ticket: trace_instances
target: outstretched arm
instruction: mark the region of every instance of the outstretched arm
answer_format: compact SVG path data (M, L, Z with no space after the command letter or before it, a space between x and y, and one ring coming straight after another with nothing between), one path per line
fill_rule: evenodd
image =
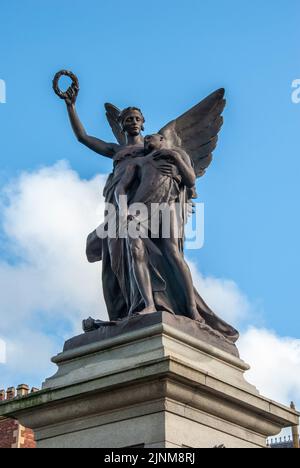
M79 142L83 144L92 150L101 155L111 158L113 157L119 147L119 145L112 143L107 143L97 138L88 135L85 130L79 118L75 108L75 103L73 104L67 104L67 108L70 121L74 132Z
M107 143L97 138L88 135L85 130L80 120L76 111L75 105L78 93L71 88L67 92L69 97L65 100L71 125L74 132L79 142L83 144L92 150L99 154L107 157L112 158L119 148L119 145L112 143Z

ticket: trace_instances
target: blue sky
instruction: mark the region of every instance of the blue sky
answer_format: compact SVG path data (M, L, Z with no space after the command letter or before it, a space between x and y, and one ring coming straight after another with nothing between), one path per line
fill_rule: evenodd
M100 173L109 173L112 163L80 146L71 132L63 103L52 93L51 81L55 72L63 68L71 69L78 75L81 87L78 103L79 114L89 133L107 140L113 140L104 116L103 103L109 101L121 107L136 105L142 108L146 117L146 132L154 132L219 87L225 87L228 103L224 116L225 122L213 163L206 175L198 184L199 197L206 207L206 241L203 249L190 255L203 274L234 280L258 310L252 322L274 330L281 335L299 338L299 254L300 222L298 217L300 160L299 151L300 106L291 103L292 81L300 77L299 47L300 37L299 28L300 4L298 0L254 0L250 2L245 0L160 0L123 2L119 0L112 2L64 0L47 2L37 0L17 1L2 0L0 8L0 76L7 84L7 103L0 106L0 144L1 164L0 181L4 183L16 177L23 171L32 171L66 158L81 177L89 179Z

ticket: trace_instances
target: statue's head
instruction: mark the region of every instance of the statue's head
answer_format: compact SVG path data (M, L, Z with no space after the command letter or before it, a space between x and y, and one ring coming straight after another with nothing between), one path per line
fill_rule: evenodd
M163 136L159 134L155 134L151 135L147 135L144 139L144 142L145 154L149 154L150 152L159 150L165 148L166 142Z
M121 125L124 132L132 136L138 136L144 129L145 119L140 109L134 107L130 107L125 109L121 112L119 120Z

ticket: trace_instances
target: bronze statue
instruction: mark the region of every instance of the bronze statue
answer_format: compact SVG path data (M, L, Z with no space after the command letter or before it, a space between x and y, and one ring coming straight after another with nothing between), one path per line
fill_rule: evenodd
M120 200L126 195L128 199L125 223L135 222L139 230L144 229L140 218L131 212L131 207L136 203L143 203L148 209L146 217L148 222L153 214L150 210L152 205L161 203L168 206L170 214L170 235L166 237L161 235L161 224L154 236L148 229L135 237L128 235L126 239L118 235L113 238L99 238L96 230L89 235L87 243L87 255L90 262L103 260L102 274L104 295L111 324L116 321L140 314L150 314L159 311L165 311L203 323L220 333L227 339L234 343L238 338L238 332L214 314L194 288L190 271L184 257L184 228L188 217L187 209L192 199L197 197L195 189L196 178L203 176L212 160L212 153L216 146L219 132L223 123L222 113L225 107L224 88L216 91L183 115L169 123L155 135L142 136L145 120L141 110L135 107L130 107L122 111L110 104L105 104L107 118L118 143L108 143L87 134L77 114L75 106L79 90L78 78L70 72L62 71L56 75L53 84L56 94L65 101L73 131L79 141L100 155L113 159L114 168L106 183L104 194L106 202L114 205L117 212L121 212ZM72 80L72 86L64 93L59 90L58 82L61 75L68 75ZM92 329L101 326L102 322L90 319L86 324L86 329ZM121 228L120 222L118 226L118 234Z

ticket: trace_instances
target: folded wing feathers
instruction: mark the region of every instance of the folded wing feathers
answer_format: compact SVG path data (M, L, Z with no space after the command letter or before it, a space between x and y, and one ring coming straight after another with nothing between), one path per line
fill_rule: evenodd
M105 103L106 116L108 121L110 125L114 135L116 138L119 144L122 145L126 144L126 137L124 133L122 131L119 123L120 109L119 109L115 106L109 103Z
M197 177L200 177L204 175L205 174L205 170L208 168L211 163L213 158L212 154L209 154L209 155L204 158L203 158L198 161L194 160L195 161L194 166L195 172Z
M180 117L176 119L177 125L176 130L184 130L185 128L190 126L190 122L192 121L200 123L201 122L203 126L207 125L219 115L222 113L226 104L224 97L225 89L221 89L213 93L198 104L190 110L185 113Z
M212 138L218 134L223 124L223 117L219 115L216 119L210 122L207 126L203 127L202 123L198 122L186 129L182 133L179 129L178 134L181 140L184 145L189 146L190 141L196 137L197 141L205 142L209 142L211 138Z
M209 96L189 111L182 116L176 119L176 134L180 137L181 143L193 160L196 174L198 178L205 173L205 169L209 166L212 161L213 157L212 153L216 148L218 140L218 134L223 124L223 120L222 113L226 104L224 97L225 89L220 89Z

